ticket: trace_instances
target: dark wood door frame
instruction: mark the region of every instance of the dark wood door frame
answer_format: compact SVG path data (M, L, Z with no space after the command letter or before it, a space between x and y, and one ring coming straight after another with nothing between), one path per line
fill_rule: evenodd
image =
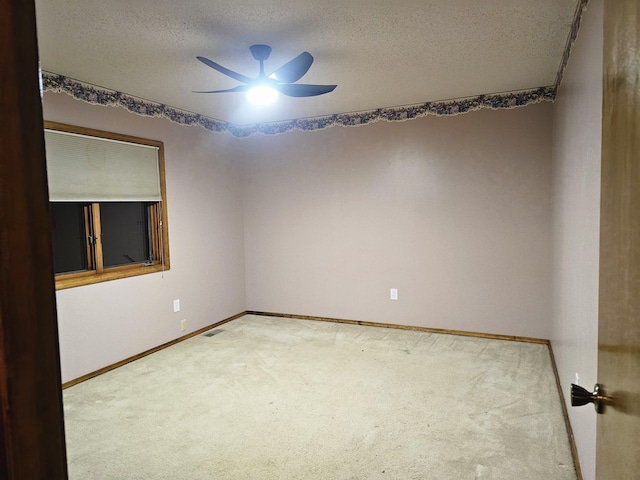
M10 480L67 479L55 297L44 147L42 109L39 91L35 9L34 0L0 0L0 283L0 450L0 478Z

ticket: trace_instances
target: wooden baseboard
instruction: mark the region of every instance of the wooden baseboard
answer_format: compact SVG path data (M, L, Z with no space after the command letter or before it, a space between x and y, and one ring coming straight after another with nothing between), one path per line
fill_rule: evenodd
M553 370L563 413L565 424L575 468L577 480L583 480L577 449L573 432L568 413L567 407L563 393L559 375L551 343L549 341L549 351Z
M142 358L200 334L236 319L244 316L247 312L242 312L190 333L168 342L113 364L100 369L77 378L62 384L62 390L83 382Z
M503 335L464 331L432 328L375 322L303 315L255 311L244 311L218 322L190 333L186 335L110 365L62 384L63 389L68 388L137 360L200 334L248 314L260 316L278 317L348 324L425 332L502 340L541 344L549 345L549 340L536 338Z
M270 312L252 311L246 311L245 314L249 314L261 316L278 317L329 322L357 325L418 331L423 332L475 337L482 338L540 344L549 345L549 340L539 338L514 336L455 330L433 328L425 327L394 324L355 320L340 319L336 318L291 314L286 314Z

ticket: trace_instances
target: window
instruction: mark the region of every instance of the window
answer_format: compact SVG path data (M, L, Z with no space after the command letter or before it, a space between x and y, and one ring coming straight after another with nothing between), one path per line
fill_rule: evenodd
M161 142L49 122L45 122L45 136L50 203L52 218L52 231L56 288L60 289L160 271L169 270L169 254L165 187L163 146Z

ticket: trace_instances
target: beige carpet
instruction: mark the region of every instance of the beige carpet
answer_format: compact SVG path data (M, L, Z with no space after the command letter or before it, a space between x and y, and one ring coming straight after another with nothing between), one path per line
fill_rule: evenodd
M301 320L248 316L219 327L213 337L198 336L64 391L64 405L70 478L74 480L237 479L367 479L434 479L572 480L576 478L547 346L542 345Z

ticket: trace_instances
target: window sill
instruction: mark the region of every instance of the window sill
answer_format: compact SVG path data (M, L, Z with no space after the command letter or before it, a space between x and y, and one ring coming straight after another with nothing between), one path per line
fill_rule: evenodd
M170 270L169 264L154 263L153 265L145 266L138 264L131 266L128 265L116 267L112 267L102 273L98 273L94 271L74 273L56 276L55 281L56 290L61 290L86 285L104 282L114 280Z

